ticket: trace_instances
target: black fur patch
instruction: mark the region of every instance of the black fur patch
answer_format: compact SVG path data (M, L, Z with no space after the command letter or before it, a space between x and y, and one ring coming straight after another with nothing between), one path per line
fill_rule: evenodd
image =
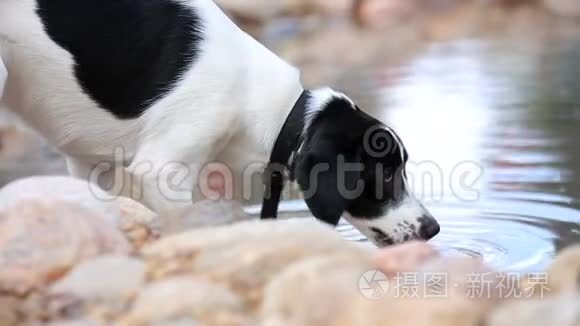
M306 202L315 217L331 224L336 224L345 211L358 218L365 219L375 219L381 217L387 208L397 205L405 193L404 184L402 180L402 168L404 164L398 146L391 151L377 157L366 152L365 137L368 131L382 126L381 122L359 110L354 110L350 102L340 98L335 98L329 102L313 121L306 136L302 151L297 157L293 175L304 193ZM345 163L362 165L363 171L345 173L339 176L342 170L337 159L341 155ZM358 189L357 184L362 184L362 192L355 198L345 198L340 189L347 191ZM393 181L386 182L382 173L384 169L395 171ZM312 174L316 166L322 166L324 163L330 168L323 173ZM390 132L384 131L385 137L392 137ZM381 175L377 175L377 168L381 171ZM392 144L397 143L394 139L390 139Z
M193 10L170 0L37 0L37 12L52 40L71 53L75 61L75 74L79 83L87 94L102 107L120 119L129 119L138 117L149 106L172 88L197 57L202 39L202 31L200 19Z

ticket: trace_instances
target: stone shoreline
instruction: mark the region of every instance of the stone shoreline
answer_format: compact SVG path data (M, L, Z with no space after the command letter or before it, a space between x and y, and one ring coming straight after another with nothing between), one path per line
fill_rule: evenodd
M572 248L561 254L546 273L520 278L508 278L509 274L493 271L476 259L440 257L428 244L415 243L379 250L372 250L343 240L337 232L321 223L304 219L264 222L251 220L237 204L229 202L202 202L185 210L157 215L132 200L126 199L104 202L95 200L94 189L83 181L65 177L38 177L18 181L0 189L0 325L314 325L494 325L578 325L580 313L577 282L580 270L580 247ZM387 277L387 289L375 278L378 270Z

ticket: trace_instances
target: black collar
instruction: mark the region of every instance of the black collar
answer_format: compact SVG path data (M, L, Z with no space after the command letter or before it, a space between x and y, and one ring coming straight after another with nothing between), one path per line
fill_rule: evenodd
M281 194L284 187L286 172L290 169L289 162L293 153L297 150L302 141L303 131L305 124L305 117L307 100L309 96L309 91L303 91L300 97L295 104L288 116L280 132L273 148L269 162L264 172L264 180L265 190L262 208L261 217L263 219L277 218L278 212L278 206L281 199Z

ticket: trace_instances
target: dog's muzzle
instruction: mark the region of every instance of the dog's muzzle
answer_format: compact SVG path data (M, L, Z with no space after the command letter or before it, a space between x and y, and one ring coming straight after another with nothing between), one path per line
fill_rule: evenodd
M436 219L429 213L423 205L410 195L408 195L397 205L385 208L385 212L382 216L374 217L356 217L349 214L345 214L345 218L358 229L374 243L379 247L383 247L402 243L413 240L430 240L440 233L440 226Z

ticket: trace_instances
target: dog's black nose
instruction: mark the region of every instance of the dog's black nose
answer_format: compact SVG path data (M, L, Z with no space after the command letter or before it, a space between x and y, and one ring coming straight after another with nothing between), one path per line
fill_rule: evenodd
M424 240L429 240L433 238L440 233L440 226L439 224L433 217L429 216L425 216L420 219L421 225L419 232L419 236Z

